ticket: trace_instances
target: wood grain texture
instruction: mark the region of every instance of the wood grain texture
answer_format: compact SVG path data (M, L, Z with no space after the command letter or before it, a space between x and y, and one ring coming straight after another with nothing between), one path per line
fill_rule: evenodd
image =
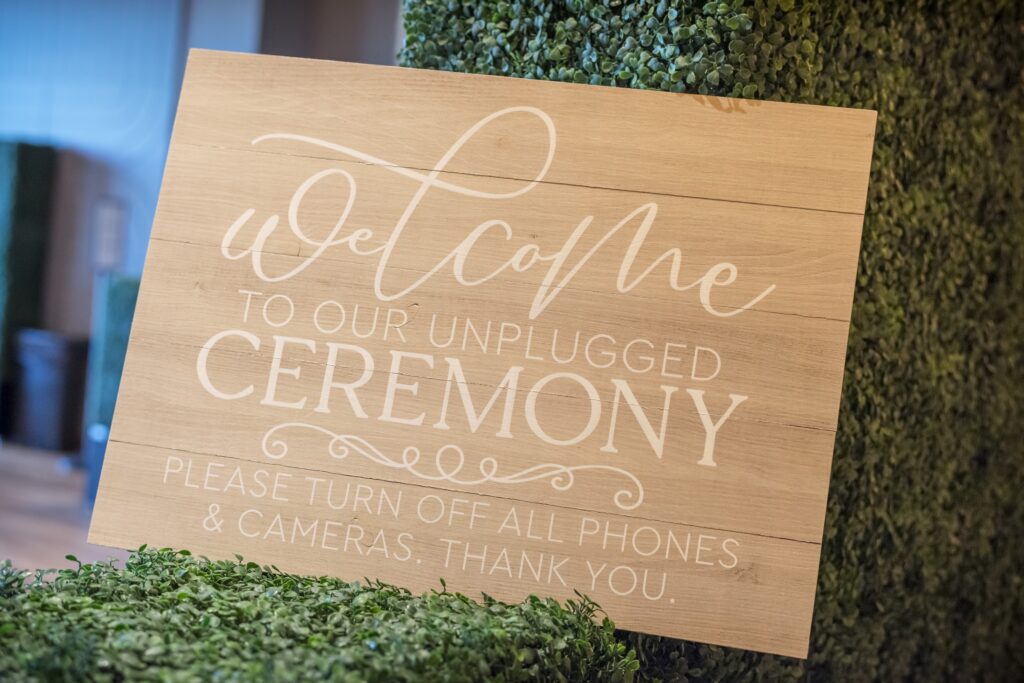
M249 558L270 558L282 570L308 574L328 574L354 578L373 576L420 591L440 587L439 580L470 595L488 594L503 600L518 600L527 592L574 599L573 586L588 590L592 577L585 563L565 563L552 575L549 568L569 555L565 549L579 536L584 519L594 520L587 512L544 505L518 506L515 501L472 494L461 497L466 513L475 502L483 521L498 526L513 508L519 510L519 534L507 531L495 540L453 532L446 517L433 524L394 516L390 504L378 515L377 482L290 467L273 467L291 484L309 477L334 483L336 511L299 502L259 499L232 491L217 498L226 519L236 520L246 510L259 510L243 518L238 528L197 533L192 520L208 515L211 494L204 489L208 464L214 462L221 484L238 469L251 480L260 466L215 456L191 455L165 449L112 442L107 453L122 465L104 474L104 495L97 502L94 516L112 522L93 532L93 541L119 547L139 547L158 531L161 542L176 547L200 545L203 551L219 549L230 539L230 549ZM642 530L637 539L645 553L654 548L656 535L675 537L668 559L664 558L666 539L659 551L630 563L639 572L651 572L648 593L656 596L662 587L652 577L671 572L674 580L662 600L617 596L606 588L601 605L611 614L634 615L637 626L676 623L677 636L802 656L806 653L818 557L817 545L626 518L609 515L601 519L613 526L606 545L604 533L587 534L581 550L594 566L617 565L623 559L618 532ZM445 539L462 539L472 543L471 554L482 553L484 544L508 549L510 572L495 567L496 551L483 560L485 572L474 571L481 561L456 550L449 556ZM163 484L164 465L168 455L192 460L192 488ZM386 484L391 502L398 501L400 515L417 506L432 490L408 485ZM409 532L421 556L403 560L398 533ZM360 484L376 491L368 504L353 502ZM744 558L734 567L722 568L733 561L721 548L726 539L734 540L727 547ZM272 530L275 516L282 515L284 537ZM423 516L434 519L433 499L428 499ZM525 552L534 563L523 567L520 581L520 560ZM628 576L615 576L622 588L630 583ZM533 528L528 530L528 509L534 512ZM554 530L549 533L551 515L557 515ZM293 536L295 518L303 528ZM309 529L319 521L315 534Z
M335 140L372 141L369 152L396 165L432 170L457 137L486 115L507 107L536 106L549 111L552 100L561 103L551 114L556 120L559 148L573 152L559 154L546 180L555 183L863 214L876 114L872 111L697 96L553 83L540 86L529 80L300 60L282 68L257 55L243 60L226 53L193 51L191 61L196 67L185 84L174 132L193 145L246 149L254 137L280 131L281 122L288 121L288 132ZM460 173L518 179L533 177L546 148L535 122L518 120L496 123L446 170ZM340 159L326 149L311 147L299 153Z
M625 628L796 656L806 654L874 126L874 112L664 94L193 50L186 73L90 538L109 545L170 544L214 556L244 555L294 571L378 577L420 590L444 577L454 589L515 600L531 593L569 597L574 589L589 593Z
M684 251L683 273L695 277L726 255L741 268L745 280L721 292L720 306L741 306L758 293L757 283L783 276L788 286L763 302L757 312L778 312L848 321L862 219L861 215L725 202L541 183L524 197L502 202L501 217L514 227L528 228L530 236L550 251L559 247L579 220L591 214L596 218L588 246L636 207L652 201L658 204L656 225L637 257L641 263L676 245ZM347 223L357 227L390 226L397 222L409 196L414 184L385 170L366 168L350 161L288 156L255 149L240 151L183 145L171 152L165 174L163 220L155 224L155 238L219 246L222 235L193 220L198 214L210 223L228 226L238 217L240 207L287 207L296 188L308 177L328 167L360 174L361 183ZM393 255L395 268L420 271L445 256L493 207L493 201L463 197L456 203L443 193L431 194L418 206L408 229L431 235L430 241L417 240ZM303 204L299 224L310 234L322 239L339 218L348 194L342 182L327 181L310 195L318 201ZM619 264L607 257L583 270L567 288L582 293L598 292L613 281ZM266 242L266 252L306 257L315 249L288 231L278 231ZM483 240L475 254L481 267L496 264L509 250L501 239ZM634 292L664 304L677 303L679 296L647 282ZM470 183L474 189L498 192L516 187L498 178L477 178ZM351 263L360 260L340 248L326 252L324 258ZM609 251L621 251L632 237L625 230L606 245ZM254 235L270 210L256 216L242 236ZM536 283L541 275L528 271L517 279ZM248 170L245 184L239 184L235 174L240 166ZM458 174L442 173L439 178L460 183ZM374 247L384 243L386 233L372 239Z

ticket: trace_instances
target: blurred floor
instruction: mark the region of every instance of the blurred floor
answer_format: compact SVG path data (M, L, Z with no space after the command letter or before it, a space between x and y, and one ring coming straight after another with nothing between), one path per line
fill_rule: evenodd
M17 568L27 569L68 567L69 563L64 556L71 553L85 563L115 557L123 560L128 555L125 551L90 545L86 541L89 513L83 502L84 472L66 467L60 455L45 451L39 451L5 443L0 449L0 560L10 559Z

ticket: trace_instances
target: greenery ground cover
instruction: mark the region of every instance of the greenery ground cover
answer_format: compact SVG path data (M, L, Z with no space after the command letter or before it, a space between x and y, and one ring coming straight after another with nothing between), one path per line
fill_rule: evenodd
M584 598L564 605L534 597L514 605L487 599L481 603L439 587L420 596L382 583L301 577L242 561L206 561L182 551L142 549L132 554L123 569L108 563L86 564L38 577L0 563L0 681L292 681L325 680L347 682L458 681L632 681L638 665L633 651L616 639L611 622L596 618L596 607Z

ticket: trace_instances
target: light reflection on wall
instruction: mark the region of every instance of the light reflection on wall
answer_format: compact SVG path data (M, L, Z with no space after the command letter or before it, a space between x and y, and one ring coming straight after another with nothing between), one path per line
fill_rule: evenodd
M190 46L254 52L258 47L262 17L262 0L0 0L0 138L53 145L61 149L47 272L44 324L50 329L81 335L88 333L92 274L92 225L96 204L104 197L115 197L124 207L120 268L133 274L141 271L158 193L185 57Z

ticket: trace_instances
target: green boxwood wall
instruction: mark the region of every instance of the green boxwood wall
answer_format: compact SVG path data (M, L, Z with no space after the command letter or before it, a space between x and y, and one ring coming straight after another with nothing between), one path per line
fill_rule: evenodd
M1024 4L1018 0L923 2L919 0L828 1L756 0L704 3L688 1L406 0L406 46L400 58L408 66L608 85L871 108L880 112L824 543L810 656L807 662L632 635L647 674L705 680L809 678L843 680L1021 680L1024 676L1024 290Z

